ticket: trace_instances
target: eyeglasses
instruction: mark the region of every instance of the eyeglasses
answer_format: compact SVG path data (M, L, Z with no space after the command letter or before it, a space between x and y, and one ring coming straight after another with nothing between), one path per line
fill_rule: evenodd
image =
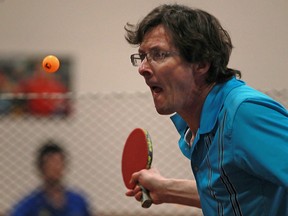
M147 53L139 53L133 54L130 56L131 62L133 66L137 66L137 67L141 65L141 64L144 60L146 58L148 62L154 61L155 62L160 63L164 61L165 59L166 58L173 55L178 55L178 53L173 51L167 51L153 50Z

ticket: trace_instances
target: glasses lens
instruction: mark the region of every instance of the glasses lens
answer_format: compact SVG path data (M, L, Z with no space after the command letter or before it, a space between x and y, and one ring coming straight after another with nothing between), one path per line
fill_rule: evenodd
M142 62L141 58L139 54L132 54L130 58L131 58L131 62L133 66L140 66L141 62Z

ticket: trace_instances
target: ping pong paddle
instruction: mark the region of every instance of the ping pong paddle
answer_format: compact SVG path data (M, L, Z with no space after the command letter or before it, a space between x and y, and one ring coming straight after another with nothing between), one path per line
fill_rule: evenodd
M125 186L129 189L133 189L133 185L130 184L131 177L134 172L137 172L143 169L149 169L151 166L153 156L153 152L151 139L149 133L145 129L139 128L135 128L129 135L125 143L122 155L122 174ZM148 208L152 205L152 201L149 195L149 191L140 185L142 191L142 195L141 206L144 208Z

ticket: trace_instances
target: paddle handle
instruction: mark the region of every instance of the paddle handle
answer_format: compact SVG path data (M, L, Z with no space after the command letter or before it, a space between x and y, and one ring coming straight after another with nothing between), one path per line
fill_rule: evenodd
M142 191L141 206L144 208L149 208L152 204L153 203L151 198L149 194L149 191L145 188L143 186L139 185Z

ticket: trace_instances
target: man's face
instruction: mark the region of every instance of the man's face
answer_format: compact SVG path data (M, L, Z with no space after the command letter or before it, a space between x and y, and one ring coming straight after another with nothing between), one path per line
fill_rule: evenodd
M155 50L174 52L179 54L168 56L162 61L158 62L151 60L149 61L145 58L139 68L139 72L145 79L146 83L150 88L156 109L159 114L171 114L175 112L180 112L186 109L192 103L193 97L191 97L195 88L195 69L194 65L185 61L180 55L178 51L173 44L170 35L162 25L159 25L146 34L143 41L140 45L139 49L139 53L148 53Z
M63 155L59 153L52 153L47 155L42 159L44 160L42 170L42 174L44 181L50 184L57 183L59 183L61 180L62 179L65 167L65 163Z

